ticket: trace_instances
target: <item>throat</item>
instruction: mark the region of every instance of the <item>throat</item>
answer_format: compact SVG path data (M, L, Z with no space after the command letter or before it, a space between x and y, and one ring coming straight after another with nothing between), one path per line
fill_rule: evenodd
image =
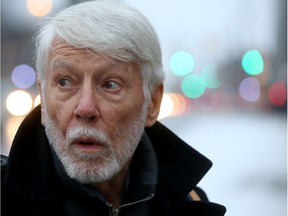
M126 184L128 176L128 172L130 163L130 160L122 169L119 173L115 175L112 179L105 182L99 183L95 185L95 188L100 191L103 196L107 202L113 206L115 208L116 208L120 207L122 203L122 199L126 190Z

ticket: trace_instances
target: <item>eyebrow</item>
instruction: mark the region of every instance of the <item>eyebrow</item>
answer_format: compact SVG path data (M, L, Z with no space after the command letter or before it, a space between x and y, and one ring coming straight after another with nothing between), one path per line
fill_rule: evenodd
M55 67L56 69L59 68L72 68L73 66L73 64L69 63L68 62L64 60L65 61L61 60L57 59L58 60L53 61L51 65L51 66L54 70Z

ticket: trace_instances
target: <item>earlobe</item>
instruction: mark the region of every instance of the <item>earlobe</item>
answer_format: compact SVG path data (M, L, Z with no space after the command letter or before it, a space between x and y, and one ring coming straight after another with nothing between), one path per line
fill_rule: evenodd
M155 90L151 96L151 101L149 106L148 109L146 121L146 127L150 127L155 124L156 120L157 122L158 115L160 111L160 109L163 93L164 89L164 85L162 84L155 89Z

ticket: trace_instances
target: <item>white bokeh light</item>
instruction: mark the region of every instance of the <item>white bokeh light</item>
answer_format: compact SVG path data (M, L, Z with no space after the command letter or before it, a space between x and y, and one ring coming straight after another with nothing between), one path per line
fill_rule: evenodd
M172 98L167 94L164 94L163 96L159 114L158 119L162 119L167 117L170 116L173 111L174 106Z
M40 95L37 95L34 100L34 107L38 106L41 102L41 100Z
M17 90L12 92L8 95L6 102L6 107L7 109L12 115L17 116L21 116L25 115L32 110L33 102L31 95L27 92L22 90Z

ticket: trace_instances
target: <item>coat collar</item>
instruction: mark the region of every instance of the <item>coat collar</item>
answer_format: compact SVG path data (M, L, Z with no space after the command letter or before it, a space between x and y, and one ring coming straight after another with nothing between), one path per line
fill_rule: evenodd
M159 176L163 178L171 188L173 190L180 195L185 196L195 187L208 171L212 167L212 162L197 151L187 144L166 127L162 124L160 122L156 122L151 128L147 128L146 131L153 145L158 159L159 165Z
M54 185L55 174L53 166L51 152L44 128L41 123L41 109L39 105L24 119L17 132L12 145L7 166L7 173L4 181L27 198L34 199L40 199L45 200L49 198L52 184ZM153 127L145 129L147 134L154 147L157 156L159 167L159 178L165 181L170 188L180 195L185 196L193 189L206 173L212 165L210 161L183 141L161 123L157 122Z

